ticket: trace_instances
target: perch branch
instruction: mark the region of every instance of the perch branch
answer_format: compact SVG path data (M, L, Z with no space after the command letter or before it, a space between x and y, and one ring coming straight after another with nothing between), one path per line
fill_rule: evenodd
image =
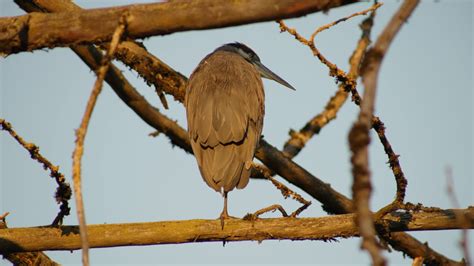
M175 1L162 3L140 4L119 7L84 10L79 12L43 13L35 13L16 17L0 18L0 54L6 55L19 52L52 47L97 43L110 41L116 26L115 21L119 20L123 13L129 13L131 18L128 27L128 36L133 39L155 36L190 30L199 30L226 27L285 18L299 17L310 13L327 10L331 8L356 2L355 0L279 0L257 1L248 0L236 1L228 1L199 0L195 1ZM99 22L100 27L96 27Z
M64 176L59 170L59 166L54 165L40 153L38 146L31 142L27 142L15 132L11 124L3 119L0 118L0 125L2 130L6 131L22 146L30 153L31 158L41 163L44 169L48 169L50 172L50 176L55 179L58 186L55 193L55 198L58 204L61 203L59 212L53 221L52 225L62 225L64 217L70 214L70 209L68 201L71 197L72 192L70 186L66 181Z
M97 72L97 78L88 101L84 115L79 128L76 131L76 143L73 155L73 180L77 210L77 214L79 222L82 247L82 257L83 265L88 266L89 264L89 258L88 251L89 247L87 234L87 230L81 188L81 160L83 153L84 142L90 119L96 103L99 94L100 94L105 76L108 70L110 61L112 60L118 44L127 26L128 18L129 20L128 14L125 13L120 19L113 36L109 50L104 58L100 67Z
M249 220L235 219L226 220L226 227L222 229L219 220L199 220L169 221L146 223L112 224L89 225L90 239L91 248L125 246L169 244L203 242L239 241L288 240L330 240L336 237L349 237L358 236L357 226L354 222L354 214L346 214L316 218L280 218ZM78 226L62 226L58 227L41 227L4 229L0 230L0 250L7 252L50 250L73 250L81 248L81 243ZM394 212L383 218L393 232L403 231L438 230L460 229L459 225L455 220L455 213L458 212L469 218L470 228L474 228L474 208L453 210L443 210L436 212Z
M14 265L31 265L54 266L59 266L59 264L50 259L44 252L38 252L40 251L32 252L5 252L1 249L0 255L3 255L4 259L8 260ZM6 217L9 213L7 212L0 216L0 230L7 228Z

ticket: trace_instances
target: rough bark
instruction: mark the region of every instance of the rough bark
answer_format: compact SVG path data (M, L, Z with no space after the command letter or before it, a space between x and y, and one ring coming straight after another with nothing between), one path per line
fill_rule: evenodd
M314 12L329 10L331 8L356 2L355 0L275 0L255 1L251 0L231 1L199 0L197 1L175 1L162 3L131 5L127 6L85 10L78 12L44 13L34 13L21 16L0 19L0 54L8 54L44 48L48 48L78 44L94 44L110 41L121 17L125 15L128 19L127 36L134 39L191 30L199 30L225 27L288 18L299 17Z
M184 243L222 241L226 242L235 241L292 240L331 240L336 237L353 237L359 234L354 219L354 214L347 214L316 218L279 218L251 220L233 219L226 221L226 227L222 228L219 220L195 220L121 224L88 225L89 241L91 248L123 246ZM6 229L0 230L0 249L2 253L9 252L49 250L71 250L80 249L81 245L78 226L62 226L60 227L41 227ZM427 212L393 212L382 219L389 232L404 231L437 230L460 229L460 226L456 219L456 215L464 215L469 223L469 228L474 228L474 208L446 210Z

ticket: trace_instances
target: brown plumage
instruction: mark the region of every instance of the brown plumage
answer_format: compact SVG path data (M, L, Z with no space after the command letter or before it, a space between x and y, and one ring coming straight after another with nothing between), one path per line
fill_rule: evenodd
M248 47L239 43L235 43L222 46L204 58L192 74L187 84L185 104L187 113L188 131L192 148L196 158L202 177L208 186L224 194L224 209L221 215L221 221L228 217L227 210L227 193L235 188L241 189L248 185L252 161L263 127L264 105L264 92L261 76L272 78L285 85L291 86L262 65L257 55Z

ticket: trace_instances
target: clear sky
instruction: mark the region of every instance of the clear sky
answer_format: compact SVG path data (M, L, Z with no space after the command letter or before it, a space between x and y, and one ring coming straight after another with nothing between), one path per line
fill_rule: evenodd
M396 38L383 62L377 95L376 113L386 124L388 137L400 161L408 182L407 201L445 208L453 208L446 192L447 183L445 168L452 167L455 191L461 206L474 205L473 168L473 4L470 0L436 1L425 0L421 3ZM222 198L202 181L194 159L178 148L173 148L164 135L154 138L147 136L153 130L138 117L105 85L91 120L83 161L83 185L87 222L91 224L141 222L203 218L217 218L222 208ZM175 69L188 76L203 57L222 44L235 41L243 42L255 50L264 64L297 88L295 93L274 82L266 81L266 115L263 133L267 141L280 148L287 139L289 128L298 129L321 110L337 88L326 67L313 57L310 50L279 29L275 21L217 30L186 32L148 38L144 42L147 49ZM57 165L70 181L75 128L79 125L95 76L67 47L13 55L0 61L0 116L10 121L21 136L39 146L43 155ZM289 265L296 263L327 264L369 264L369 255L359 250L360 239L355 238L329 243L318 241L275 241L228 243L207 243L90 250L92 265L119 264L223 263L244 264L280 263ZM0 213L9 212L8 221L10 228L50 224L59 209L54 200L55 181L7 134L3 131L0 135ZM347 134L359 111L352 102L347 102L336 119L311 140L295 161L345 195L351 196L351 178ZM229 196L229 213L239 217L271 204L280 203L289 211L300 206L290 199L285 200L269 182L252 180L244 190L232 191ZM358 25L363 18L357 17L320 34L315 44L328 59L347 71L349 57L360 35ZM381 146L374 133L370 151L370 161L374 190L371 204L374 211L390 202L394 198L395 183ZM289 25L308 37L317 27L369 7L370 3L361 3L288 21ZM461 235L459 231L412 233L419 239L450 258L459 260L462 256L457 245ZM121 63L117 63L134 86L154 105L162 109L154 91ZM372 39L379 34L402 1L387 1L377 14ZM81 251L69 252L47 252L53 259L62 264L79 264ZM186 127L184 108L167 96L171 108L162 112ZM316 199L289 185L314 204L301 215L305 217L327 216ZM135 2L130 0L86 1L75 1L84 8L120 5ZM2 0L0 4L1 17L25 14L13 2ZM412 264L400 252L386 253L391 264ZM72 199L72 214L65 219L65 224L76 224L75 206ZM9 264L0 260L1 265Z

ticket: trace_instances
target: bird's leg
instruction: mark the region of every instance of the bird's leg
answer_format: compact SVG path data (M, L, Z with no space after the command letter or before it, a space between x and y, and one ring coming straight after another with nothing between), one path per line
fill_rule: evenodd
M230 218L229 217L227 209L227 196L228 192L226 191L223 192L224 201L224 205L223 210L220 216L222 230L224 227L224 219Z

